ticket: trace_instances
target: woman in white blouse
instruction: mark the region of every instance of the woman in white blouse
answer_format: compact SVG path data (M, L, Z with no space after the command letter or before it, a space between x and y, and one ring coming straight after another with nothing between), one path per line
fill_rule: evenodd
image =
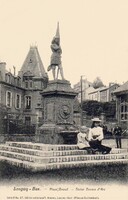
M99 118L95 118L91 120L93 121L92 126L89 132L88 137L89 144L91 148L96 149L100 152L102 152L102 154L106 154L110 153L111 149L110 147L105 146L101 144L104 137L103 134L103 130L100 126L100 124L101 120Z

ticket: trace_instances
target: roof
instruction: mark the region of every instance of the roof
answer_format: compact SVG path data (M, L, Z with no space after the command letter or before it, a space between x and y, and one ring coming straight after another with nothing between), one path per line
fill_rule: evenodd
M109 89L109 87L105 87L105 88L100 89L100 92L104 91Z
M99 92L102 90L106 89L106 87L102 86L104 87L102 87L95 89L93 89L95 90L89 93L90 94L91 94Z
M24 73L23 76L32 76L33 78L34 74L30 71L28 71Z
M20 71L19 70L19 75L26 73L28 71L34 75L36 77L42 77L40 78L46 77L47 79L47 73L45 71L41 58L39 54L38 49L36 46L31 46L29 51L23 64Z
M127 91L128 93L128 81L126 82L115 90L114 93L118 93L125 92Z

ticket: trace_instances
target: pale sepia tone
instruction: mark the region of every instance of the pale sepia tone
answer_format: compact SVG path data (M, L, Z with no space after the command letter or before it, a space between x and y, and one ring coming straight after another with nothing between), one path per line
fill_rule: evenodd
M128 80L127 72L128 68L128 28L127 24L128 14L128 0L78 0L53 0L0 0L0 6L1 10L0 15L1 35L0 40L0 61L3 61L7 63L7 68L13 71L13 64L16 68L16 72L18 72L27 53L30 45L37 44L45 69L49 66L51 53L50 47L51 41L55 33L57 23L59 20L60 28L60 36L62 51L62 62L65 78L70 81L72 85L79 81L82 74L90 81L93 81L98 75L106 85L113 80L118 83L122 83ZM57 198L81 196L94 196L99 197L100 200L106 200L111 199L116 200L120 199L124 200L128 198L127 185L122 184L112 183L107 184L100 182L95 184L95 183L88 182L80 184L72 181L67 184L61 182L55 185L51 182L45 182L45 185L39 185L43 183L37 181L29 183L29 179L24 183L17 183L14 181L11 185L7 184L0 185L0 190L2 195L0 198L3 200L8 196L21 196L21 198L27 196L43 196L46 200L50 193L51 196ZM29 195L24 192L14 191L14 187L16 187L21 184L21 188L40 188L40 191L29 191ZM63 188L68 191L55 191L49 188ZM78 192L77 187L86 190ZM95 189L91 192L85 188ZM102 188L103 190L98 190L98 188ZM48 74L52 77L51 72Z

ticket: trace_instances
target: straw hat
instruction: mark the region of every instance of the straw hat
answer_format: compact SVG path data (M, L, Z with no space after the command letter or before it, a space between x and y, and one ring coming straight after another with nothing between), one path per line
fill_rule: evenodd
M95 122L100 122L102 121L98 118L93 118L92 121Z

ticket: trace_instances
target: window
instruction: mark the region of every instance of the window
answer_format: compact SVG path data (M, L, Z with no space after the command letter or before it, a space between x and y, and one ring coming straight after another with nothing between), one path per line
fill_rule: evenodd
M34 87L33 86L33 82L31 80L30 82L30 88Z
M29 63L32 63L32 59L30 57Z
M11 107L12 105L12 93L9 91L7 91L6 94L6 105L7 107Z
M16 94L15 102L15 106L17 109L21 108L21 95L20 94Z
M28 81L25 81L25 88L28 88Z
M128 103L124 101L125 102L121 103L120 108L121 120L127 120L128 118Z
M21 86L21 78L19 76L17 79L17 85L20 86Z
M31 124L31 117L27 116L25 118L25 125L30 126Z
M127 110L127 105L125 105L124 109L125 107L125 112L127 112L128 108Z
M31 96L26 96L25 99L25 108L27 109L31 109Z
M25 88L28 88L26 89L31 88L33 87L33 81L29 80L26 80L25 83Z
M127 102L127 96L126 95L122 95L121 98L121 103L123 103Z
M11 83L11 77L8 73L7 78L7 82L10 83Z
M121 112L123 112L124 106L121 106Z

